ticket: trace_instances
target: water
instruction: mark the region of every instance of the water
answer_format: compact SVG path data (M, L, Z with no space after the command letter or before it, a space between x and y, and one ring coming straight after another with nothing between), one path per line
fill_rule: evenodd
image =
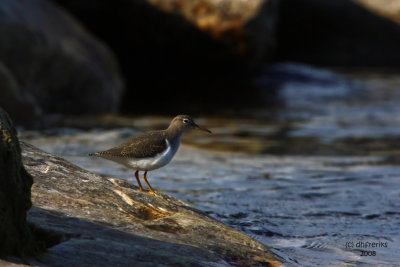
M259 110L249 119L238 119L204 118L198 122L210 128L215 134L192 133L186 136L181 147L172 163L161 169L148 173L149 181L155 189L182 199L235 228L272 247L290 261L301 266L397 266L400 262L400 139L400 75L391 74L373 75L364 73L341 75L331 72L298 65L279 65L266 69L266 73L274 73L272 80L267 74L258 81L261 87L273 83L281 88L279 92L283 105L273 110ZM137 128L145 129L158 128L168 122L168 118L147 117L139 119L123 119L125 128L80 130L71 128L53 129L43 132L21 131L21 138L47 151L58 154L86 169L102 174L126 179L136 184L133 171L105 160L86 157L87 153L112 147L140 133Z

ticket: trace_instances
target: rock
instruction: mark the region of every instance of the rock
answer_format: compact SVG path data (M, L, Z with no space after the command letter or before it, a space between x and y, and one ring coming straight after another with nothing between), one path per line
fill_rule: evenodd
M353 0L357 3L369 9L373 12L386 18L388 18L394 21L398 24L400 23L400 1L398 0L383 0L379 1L371 0Z
M166 195L154 196L146 192L140 192L137 187L124 181L109 177L102 177L84 170L60 158L22 142L23 159L28 171L33 175L35 182L32 188L32 198L34 206L29 213L29 220L49 232L60 233L62 242L52 247L41 257L49 266L76 266L80 265L109 266L154 265L160 264L170 266L215 266L235 264L243 266L257 266L261 265L278 266L284 261L272 252L270 248L231 228L211 218L187 204L175 198Z
M207 0L184 1L176 0L147 0L151 5L169 14L180 16L213 39L218 41L224 44L240 55L244 56L246 61L250 64L260 63L265 59L270 58L273 54L271 50L275 44L274 34L277 6L277 1L270 0L256 1L252 0L246 1L237 1L221 0L223 1Z
M331 66L376 67L400 67L400 53L398 48L400 44L400 26L394 15L388 14L388 6L384 7L386 1L356 0L282 0L280 5L278 35L279 46L277 50L277 60L286 61L299 61L318 65Z
M257 89L252 87L253 72L260 64L274 56L276 15L278 10L278 0L249 0L245 1L215 0L195 0L191 1L171 0L138 0L118 1L106 0L96 1L96 5L91 0L53 0L67 9L84 23L89 29L108 43L116 53L120 61L124 75L127 79L127 91L122 103L122 110L126 112L141 111L174 115L178 113L208 113L225 108L234 109L231 105L252 106L260 102ZM186 101L180 101L183 97Z
M34 125L35 121L39 120L42 114L42 111L36 99L28 92L21 90L19 85L12 73L1 61L0 64L0 85L2 89L0 92L0 102L2 106L6 107L7 111L13 116L13 120L21 124L26 125Z
M110 112L117 110L122 92L122 83L115 58L104 44L90 34L77 22L64 11L46 0L1 0L0 5L0 34L2 38L0 44L0 80L2 89L0 93L0 104L12 112L11 116L19 121L21 117L33 120L43 113L61 113L72 114Z
M31 206L31 195L32 177L26 171L21 160L21 151L14 127L9 117L5 111L0 108L0 223L0 258L12 255L18 256L23 258L34 255L39 252L39 247L36 242L27 223L27 212Z

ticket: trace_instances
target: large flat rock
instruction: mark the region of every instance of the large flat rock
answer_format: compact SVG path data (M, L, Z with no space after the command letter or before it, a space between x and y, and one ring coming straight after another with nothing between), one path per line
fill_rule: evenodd
M165 195L154 196L146 192L140 192L137 187L124 181L109 177L103 177L84 170L63 159L40 150L31 145L21 142L23 160L28 172L35 178L32 190L32 201L34 206L29 213L29 220L52 234L59 243L51 247L43 256L44 263L53 266L122 266L163 264L172 266L189 265L196 266L245 265L279 266L283 260L268 247L233 229L215 220L191 206L175 198Z

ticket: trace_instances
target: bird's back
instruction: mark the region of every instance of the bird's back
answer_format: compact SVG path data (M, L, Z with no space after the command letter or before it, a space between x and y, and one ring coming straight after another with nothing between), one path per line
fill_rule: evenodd
M134 138L120 145L115 147L108 150L98 152L88 155L93 156L97 156L107 158L115 158L113 157L121 158L125 158L140 159L153 157L158 154L161 153L167 149L166 134L164 130L160 131L155 131L144 134Z

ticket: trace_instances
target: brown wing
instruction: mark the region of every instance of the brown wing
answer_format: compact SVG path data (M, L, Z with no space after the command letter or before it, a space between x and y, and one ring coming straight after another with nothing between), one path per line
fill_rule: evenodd
M162 130L158 132L150 132L135 138L114 148L105 151L99 152L93 154L94 156L113 157L118 157L141 158L147 158L155 156L157 154L161 153L167 149L166 137Z

